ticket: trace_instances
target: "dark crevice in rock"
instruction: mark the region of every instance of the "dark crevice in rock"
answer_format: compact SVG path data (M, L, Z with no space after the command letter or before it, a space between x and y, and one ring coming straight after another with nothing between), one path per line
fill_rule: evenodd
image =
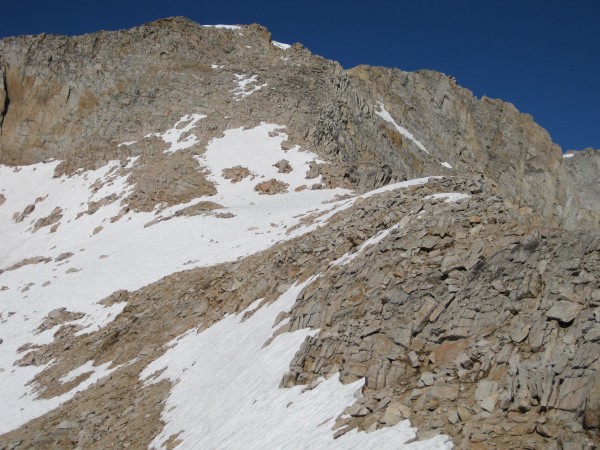
M8 113L8 109L10 104L10 99L8 91L8 86L6 78L6 71L4 67L1 67L0 72L0 76L2 80L3 98L2 104L0 106L0 136L2 133L2 126L4 118Z

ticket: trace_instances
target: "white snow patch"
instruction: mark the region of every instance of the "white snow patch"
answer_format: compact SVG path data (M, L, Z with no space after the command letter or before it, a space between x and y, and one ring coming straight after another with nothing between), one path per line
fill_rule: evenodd
M237 80L238 86L232 90L236 101L240 101L242 99L267 86L267 83L262 84L258 84L257 75L255 75L248 77L244 74L234 74Z
M573 153L569 153L561 155L564 157L562 158L571 158L575 156L575 154Z
M470 198L471 196L467 194L461 193L435 193L437 194L432 194L425 197L425 199L446 199L445 202L449 203L456 202L461 201L459 200Z
M101 311L94 314L88 313L82 318L72 322L75 324L81 325L83 328L79 331L75 333L76 336L80 336L94 332L102 328L111 322L122 312L126 305L126 302L119 302L112 305L104 307Z
M437 176L432 177L426 177L389 184L380 188L368 192L358 196L353 197L333 203L333 206L324 214L319 217L311 226L306 228L307 231L311 231L317 227L324 224L334 215L351 207L359 199L366 199L381 193L402 189L413 186L417 186L425 184L431 179L439 179L444 177Z
M166 425L162 431L151 443L151 447L163 449L169 437L178 433L181 449L208 448L248 449L289 448L333 449L337 448L418 449L432 448L449 449L453 447L446 436L437 436L429 440L402 445L416 436L416 430L410 427L409 421L404 421L396 426L368 433L354 431L334 440L332 427L337 416L356 400L355 395L365 382L361 380L345 385L340 383L338 375L323 381L310 391L301 386L279 389L280 381L295 353L307 336L314 335L317 331L303 330L279 335L264 349L263 344L272 336L274 320L280 312L290 310L300 292L312 279L293 286L275 302L258 310L249 318L241 322L242 313L228 316L201 333L192 330L171 342L172 347L161 357L149 365L140 376L148 383L168 380L174 383L161 416ZM165 369L158 377L152 378L153 373Z
M389 184L377 189L368 192L359 196L362 198L368 198L374 195L389 191L407 188L407 187L418 186L425 184L431 179L440 179L444 177L438 176L432 177L426 177L408 180L400 182L394 183Z
M411 140L418 148L425 152L429 154L430 153L423 145L423 144L416 139L413 134L403 127L397 124L390 114L385 108L382 102L378 102L377 104L381 111L375 111L375 113L381 117L387 122L393 125L399 133Z
M283 130L282 126L263 124L253 130L227 130L223 138L213 140L200 160L218 186L218 195L163 209L161 216L169 217L179 210L203 200L212 200L225 206L224 211L234 213L234 218L222 219L213 215L183 216L143 227L157 217L154 212L142 213L130 212L118 221L110 222L121 210L120 199L133 192L125 176L116 176L122 165L114 160L101 169L54 178L54 171L60 160L15 168L0 165L0 191L7 198L0 210L0 268L4 269L26 258L37 256L55 258L66 251L74 254L67 260L28 265L0 274L0 285L9 288L0 292L0 386L0 405L18 404L18 408L0 408L0 435L56 407L58 403L37 401L27 385L44 367L12 365L23 356L16 349L27 343L42 345L52 342L55 329L37 333L37 328L51 310L62 307L86 315L73 323L86 327L77 334L85 334L103 327L121 313L126 303L117 303L108 307L97 303L119 289L136 290L176 271L228 262L264 250L277 243L303 234L317 226L301 226L288 234L288 229L298 224L300 218L310 212L330 210L336 195L347 195L350 191L338 189L294 191L295 187L307 182L304 178L310 161L318 159L315 154L296 147L287 151L281 150L281 142L288 137L282 132L270 138L269 131ZM271 196L257 194L254 185L274 177L288 184L290 192ZM222 178L221 170L238 164L247 166L257 177L233 184ZM51 213L59 205L63 215L56 233L49 233L48 226L32 233L32 224ZM175 128L159 135L177 146L180 125L188 129L195 118L192 114L179 122ZM114 193L120 198L116 201L100 208L93 214L76 215L87 210L88 201L98 201ZM13 214L34 203L36 198L40 198L30 216L20 223L13 222ZM287 158L294 170L288 174L279 174L273 164ZM97 179L105 184L97 192L92 188ZM98 225L104 227L100 233L91 234ZM65 273L70 269L80 269L73 273Z
M146 137L156 136L162 139L165 143L170 144L170 147L163 152L168 154L189 148L198 143L197 135L191 134L182 139L182 136L191 131L196 125L198 121L207 117L206 115L198 114L190 114L182 117L174 126L163 133L148 134Z
M382 240L386 237L395 229L399 228L400 224L398 223L387 229L381 231L377 233L373 236L364 242L354 251L349 252L344 255L331 263L330 267L338 266L342 266L347 264L353 260L358 256L366 249L376 244Z
M286 151L282 150L281 143L287 139L287 134L283 132L284 126L273 124L263 124L251 129L241 128L226 130L223 137L211 140L207 146L206 152L197 158L201 165L210 168L211 173L207 178L217 185L218 195L212 198L216 202L229 207L249 204L253 202L257 205L274 200L280 204L281 194L273 196L259 194L254 190L254 186L259 183L270 179L275 179L289 185L288 193L284 194L285 202L292 202L295 197L302 198L319 196L318 191L307 190L300 193L293 191L298 187L307 183L306 174L312 161L318 160L317 154L306 151L300 151L300 147L296 146ZM222 173L224 169L239 166L247 168L252 175L236 183L224 178ZM288 173L279 173L274 164L285 158L293 169ZM320 182L322 178L318 177L311 182ZM330 189L327 198L331 195Z
M237 30L241 29L241 27L237 25L231 25L217 24L215 25L203 25L203 27L212 28L222 29L233 30Z
M39 372L48 367L47 365L38 367L27 367L12 376L2 380L2 402L5 406L0 414L0 433L4 433L20 426L33 419L42 415L74 397L76 393L87 389L99 380L117 370L120 366L109 368L111 361L93 368L89 362L76 369L60 380L63 383L71 381L81 374L91 372L90 376L65 394L48 399L37 399L39 385L33 383L22 387L22 383L31 380ZM28 376L22 378L23 374Z
M225 67L224 65L213 64L212 63L210 67L213 69L221 69Z
M104 373L110 364L111 363L106 363L102 365L98 366L94 366L94 362L95 361L91 360L74 369L70 372L59 379L62 384L67 383L75 379L79 376L84 374L96 372L100 372Z
M139 141L127 141L129 142L125 142L118 144L117 148L118 147L129 146L134 144L138 142Z
M131 169L136 161L140 158L141 155L137 155L139 156L136 156L128 158L128 162L127 163L124 167L126 169Z
M442 162L441 165L449 169L450 169L454 168L447 162Z
M279 48L283 50L287 50L287 49L291 48L291 45L275 41L272 41L272 45Z

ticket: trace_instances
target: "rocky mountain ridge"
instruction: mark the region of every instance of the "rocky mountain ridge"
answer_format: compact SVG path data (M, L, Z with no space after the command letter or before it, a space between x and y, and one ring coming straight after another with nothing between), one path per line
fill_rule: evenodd
M479 100L446 75L430 71L409 73L394 69L359 67L345 72L337 63L315 56L299 44L285 50L272 45L269 31L257 25L245 26L240 30L202 27L184 18L171 18L121 32L104 32L77 37L43 35L4 39L0 45L3 108L1 118L0 162L11 164L28 164L52 158L66 161L60 169L68 173L81 167L96 168L111 159L135 155L140 152L117 143L135 140L191 112L209 115L198 134L202 145L218 134L218 130L274 122L275 118L289 129L291 141L315 150L320 155L340 165L338 177L364 190L394 181L422 176L463 172L482 173L493 180L510 203L532 222L572 228L598 226L598 203L579 205L559 149L551 140L547 132L506 102L484 98ZM413 141L382 122L376 113L380 103L430 151L418 151ZM232 99L222 93L236 89L237 76L256 79L245 86L254 86L258 93ZM454 169L440 165L444 161Z
M19 395L4 399L22 408L0 417L0 448L175 448L251 446L399 448L597 448L600 425L600 316L599 151L591 150L563 155L544 130L507 102L476 97L444 74L360 66L347 71L300 46L273 42L268 31L259 25L211 27L172 17L128 30L71 37L40 35L0 40L0 226L7 237L0 263L0 352L6 362L0 373ZM241 345L244 326L260 339L246 350L259 365L229 366L238 356L235 350L210 373L200 371L216 354ZM251 381L263 377L287 341L273 395ZM210 393L248 384L247 395L236 390L210 403ZM271 422L259 438L250 433L277 413L281 429ZM226 411L230 418L208 428L205 424ZM223 328L216 346L203 343ZM191 410L182 399L198 396ZM228 411L224 397L237 399ZM329 398L333 411L318 402Z

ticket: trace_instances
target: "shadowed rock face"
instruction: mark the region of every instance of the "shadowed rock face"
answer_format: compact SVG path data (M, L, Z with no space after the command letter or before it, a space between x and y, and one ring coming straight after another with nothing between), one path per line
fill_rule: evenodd
M41 35L0 40L0 122L1 126L0 162L7 164L28 164L50 158L65 160L60 169L68 173L82 167L101 167L107 160L129 156L133 149L117 146L120 142L136 140L190 113L203 113L209 116L194 129L200 138L199 149L226 128L255 125L265 120L288 126L291 142L303 145L341 166L336 178L363 190L404 179L437 174L480 173L493 180L497 188L526 222L555 226L584 227L598 224L598 214L577 214L581 200L595 213L599 209L574 193L578 186L569 182L559 148L530 116L519 113L512 104L486 98L478 99L445 75L430 71L408 73L401 70L360 66L345 72L337 63L315 56L298 43L285 51L271 45L269 31L255 24L237 30L205 28L183 18L171 18L119 32L102 32L76 37ZM399 125L410 131L431 153L424 152L377 114L380 101ZM264 86L245 97L235 80L257 76L247 87ZM454 169L440 165L448 162Z

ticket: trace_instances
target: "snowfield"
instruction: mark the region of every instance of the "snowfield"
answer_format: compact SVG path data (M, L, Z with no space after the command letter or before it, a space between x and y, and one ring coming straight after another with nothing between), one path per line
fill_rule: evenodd
M364 380L344 385L340 383L337 375L323 381L310 391L301 386L283 389L278 386L292 359L305 337L317 332L308 330L280 334L267 347L262 347L276 329L273 324L278 314L291 308L302 289L318 277L313 277L305 282L293 286L271 305L260 308L249 318L242 322L243 313L229 316L201 333L191 330L173 341L169 350L141 374L150 384L165 379L175 382L162 415L167 425L152 443L152 448L162 448L170 436L175 435L183 441L178 448L185 449L205 448L216 449L299 449L303 448L320 449L375 448L380 449L451 449L452 445L446 437L438 436L433 439L406 444L415 437L416 432L406 420L395 426L368 433L352 431L334 440L332 427L344 408L354 403ZM163 370L158 377L151 376Z
M98 302L120 289L136 290L174 272L237 260L316 229L335 213L351 207L358 198L366 198L381 192L426 183L429 177L400 183L339 201L338 196L351 194L348 190L304 188L322 179L305 179L311 161L319 162L316 155L297 146L283 151L282 142L288 139L282 125L264 123L254 128L226 130L221 138L212 139L201 156L197 156L198 166L216 186L217 195L198 198L188 203L149 212L121 211L121 201L133 192L127 170L137 163L136 157L125 162L113 161L98 170L80 171L70 176L53 177L59 160L20 167L0 166L0 248L0 404L11 406L0 408L0 434L14 429L60 405L119 367L95 366L91 360L60 379L64 384L87 372L92 375L69 392L49 400L38 400L33 377L46 367L14 365L27 353L16 350L26 344L41 345L50 343L59 326L39 332L38 327L57 307L84 315L70 323L82 326L79 334L95 331L111 322L125 307L124 302L105 307ZM278 313L290 309L302 285L293 287L274 303L256 311L251 318L241 323L239 315L227 317L203 332L190 331L176 340L172 348L143 372L149 384L156 369L166 368L160 377L176 381L164 412L165 428L152 444L160 448L170 435L181 432L182 448L398 448L416 435L407 422L369 434L351 432L334 441L332 427L336 417L355 400L354 395L363 381L343 386L335 376L304 393L302 387L280 390L279 383L302 340L314 331L305 330L279 335L268 347L261 347L273 332L273 322ZM205 115L192 114L182 117L171 129L153 134L169 145L166 154L187 150L199 142L192 130ZM201 201L219 202L226 217L209 214L187 216L174 213ZM262 196L254 186L266 180L276 180L286 186L286 192ZM432 440L410 444L405 448L452 448L446 437L438 437ZM250 174L236 183L226 178L223 170L242 165ZM250 95L245 88L257 80L252 77L239 79L242 94ZM383 238L392 230L383 231L364 244L359 251ZM273 166L285 158L292 170L282 171ZM302 217L323 213L311 223L299 224ZM114 199L90 210L89 205L107 198ZM50 216L52 226L38 226ZM339 265L357 256L349 254ZM170 220L155 221L160 216Z

